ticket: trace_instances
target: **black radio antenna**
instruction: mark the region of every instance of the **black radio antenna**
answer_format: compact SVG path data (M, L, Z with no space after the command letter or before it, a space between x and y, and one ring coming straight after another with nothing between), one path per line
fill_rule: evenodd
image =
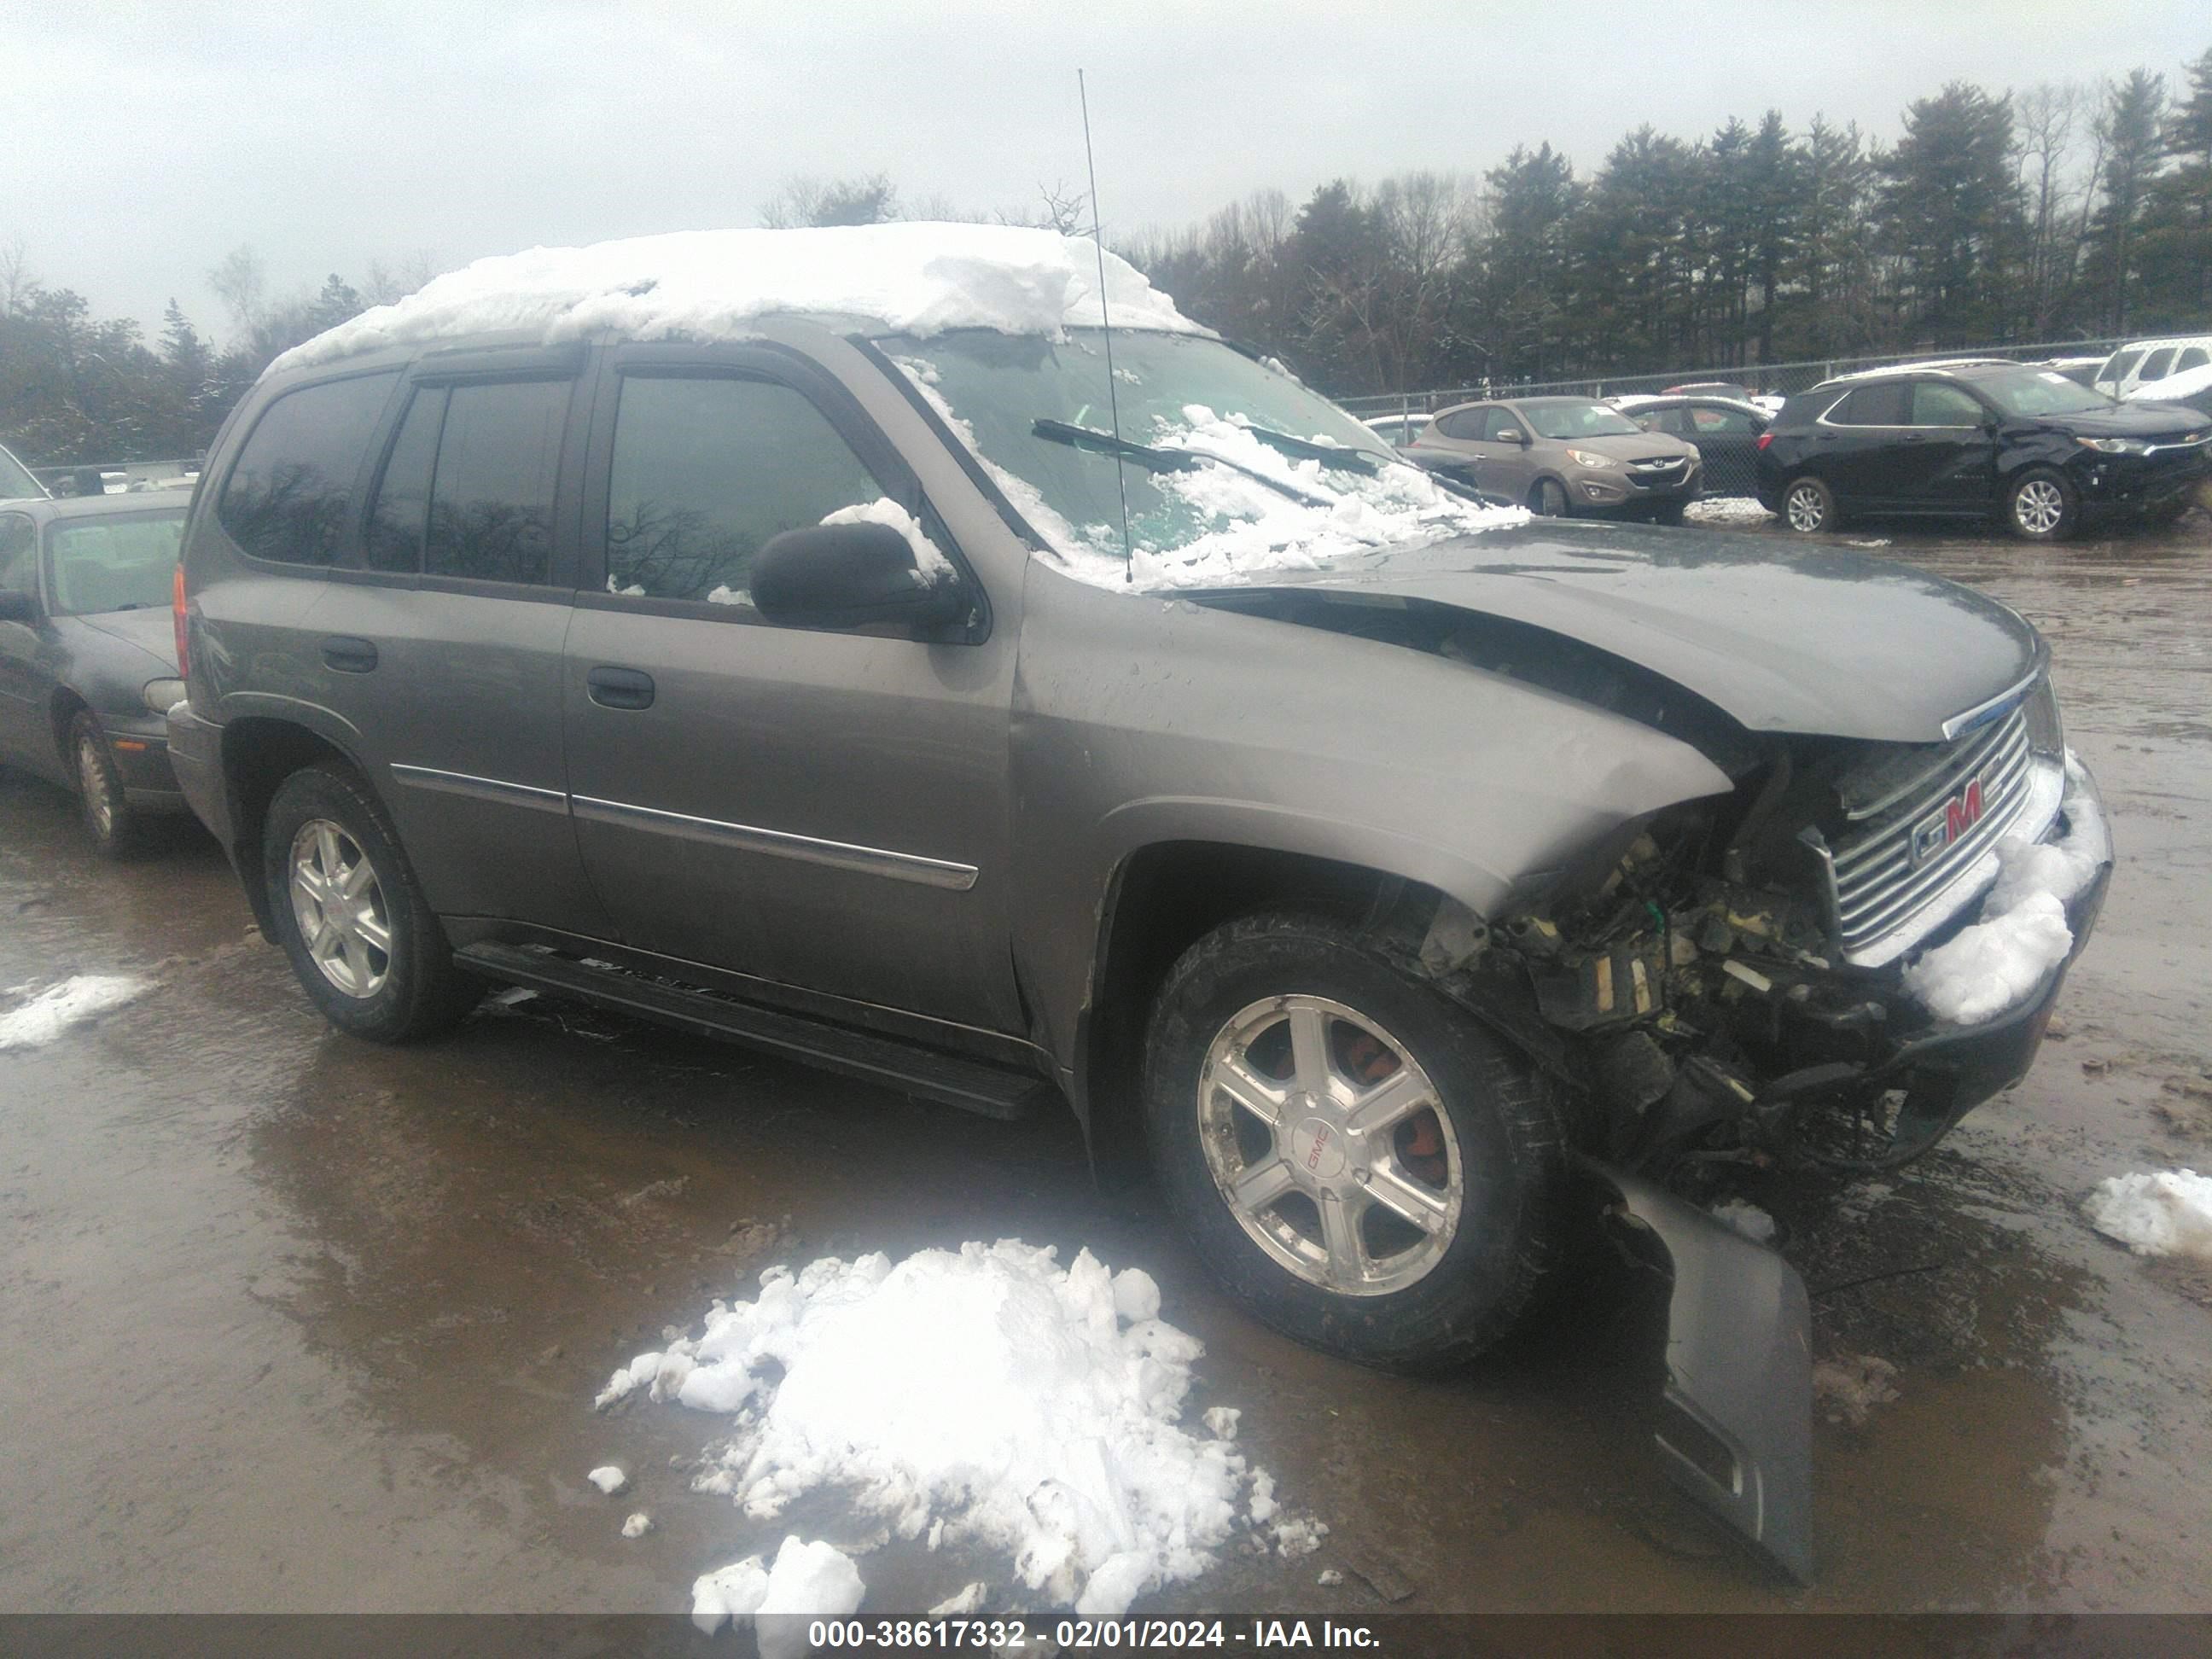
M1113 356L1109 307L1108 302L1099 204L1087 106L1087 94L1083 70L1078 68L1079 92L1084 132L1092 220L1092 235L1097 261L1097 280L1109 385L1109 417L1116 447L1115 462L1120 504L1121 526L1125 557L1125 583L1132 580L1133 562L1127 507L1125 466L1120 450L1121 438L1118 417L1118 395Z

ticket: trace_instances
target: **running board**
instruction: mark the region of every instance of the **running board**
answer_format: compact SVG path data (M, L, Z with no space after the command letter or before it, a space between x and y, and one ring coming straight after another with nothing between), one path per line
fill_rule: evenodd
M892 1038L684 988L538 951L481 942L455 951L455 966L495 980L568 997L701 1035L764 1048L823 1069L995 1119L1018 1120L1051 1091L1051 1085L1036 1076Z

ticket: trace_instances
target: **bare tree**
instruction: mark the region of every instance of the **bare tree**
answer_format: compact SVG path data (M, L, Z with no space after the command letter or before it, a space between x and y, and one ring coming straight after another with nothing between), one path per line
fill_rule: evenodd
M374 257L368 263L366 274L358 292L369 305L389 305L415 292L439 274L439 261L430 250L422 248L390 262Z
M901 211L896 187L885 174L879 173L866 176L826 179L800 175L787 178L759 211L763 227L781 229L805 227L863 225L888 222L905 216Z
M2081 82L2043 82L2015 96L2014 106L2018 163L2030 220L2027 304L2034 332L2046 334L2064 307L2075 285L2086 221L2081 213L2082 198L2094 189L2094 172L2085 175L2075 167L2085 113L2093 96Z
M27 243L19 235L0 248L0 315L16 316L27 308L33 293L40 286L39 279L27 267Z
M267 313L266 270L258 252L250 244L238 246L206 273L206 280L225 307L239 333L250 333L261 324Z

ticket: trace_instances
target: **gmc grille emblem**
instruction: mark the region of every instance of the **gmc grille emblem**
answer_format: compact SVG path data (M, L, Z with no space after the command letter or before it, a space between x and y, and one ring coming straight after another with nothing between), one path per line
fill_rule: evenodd
M1913 828L1910 839L1910 859L1912 867L1920 867L1962 838L1983 817L1984 810L1984 779L1976 778Z

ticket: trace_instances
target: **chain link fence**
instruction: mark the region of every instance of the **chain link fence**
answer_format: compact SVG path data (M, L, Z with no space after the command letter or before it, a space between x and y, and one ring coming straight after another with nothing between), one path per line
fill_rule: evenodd
M1364 418L1427 414L1461 403L1494 398L1539 395L1579 395L1595 398L1654 393L1680 385L1717 382L1739 386L1755 396L1788 396L1844 374L1911 362L1991 357L2037 363L2061 360L2100 361L2124 342L2118 337L1948 349L1632 374L1601 375L1550 381L1523 381L1498 379L1467 385L1397 394L1363 395L1334 399L1341 407Z

